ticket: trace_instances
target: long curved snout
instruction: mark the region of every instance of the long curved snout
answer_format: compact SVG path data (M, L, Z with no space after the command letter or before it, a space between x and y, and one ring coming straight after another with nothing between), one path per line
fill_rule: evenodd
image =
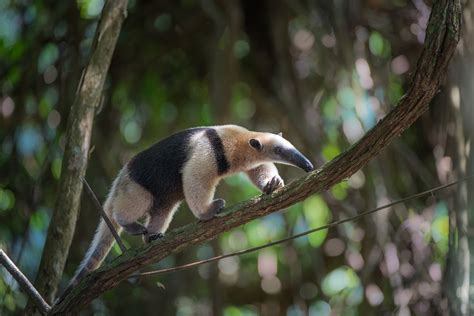
M312 163L300 152L297 149L293 148L289 148L287 149L281 149L278 154L282 160L283 163L285 163L298 167L307 172L311 172L314 168Z

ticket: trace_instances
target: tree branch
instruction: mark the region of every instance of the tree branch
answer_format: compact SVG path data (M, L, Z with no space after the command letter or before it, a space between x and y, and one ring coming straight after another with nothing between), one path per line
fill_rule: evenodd
M88 275L57 305L53 307L51 313L61 313L76 312L82 309L102 293L112 288L133 273L147 265L158 262L164 258L192 246L214 239L219 234L246 223L256 218L261 217L296 203L315 193L320 192L349 177L376 156L391 141L402 133L426 111L432 98L436 93L459 39L460 21L460 0L438 0L434 4L427 30L425 45L408 91L395 108L360 140L349 149L321 168L269 195L260 196L235 206L229 208L219 216L207 222L196 222L174 230L169 233L161 240L137 249L131 249L111 262Z
M53 214L48 228L48 232L35 284L38 290L48 302L53 301L64 267L74 233L82 189L81 177L85 176L90 146L90 141L94 117L101 98L103 87L112 56L122 23L126 16L127 0L110 0L105 3L91 49L91 55L77 88L76 94L67 123L66 144L58 192ZM27 308L27 314L33 314L33 308L30 303Z
M13 277L20 285L22 288L34 302L41 312L45 314L50 311L51 307L43 298L40 294L32 284L26 277L18 268L2 249L0 249L0 262Z
M100 215L108 227L110 231L115 239L122 253L125 253L127 249L126 248L118 233L114 227L108 216L104 210L103 208L89 184L85 178L81 178L81 180L85 186L86 190L86 191Z

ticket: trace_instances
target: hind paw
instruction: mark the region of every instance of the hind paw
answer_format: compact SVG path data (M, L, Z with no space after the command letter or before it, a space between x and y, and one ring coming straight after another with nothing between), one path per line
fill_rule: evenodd
M144 239L145 243L150 243L157 240L161 239L165 236L164 235L163 233L156 233L154 234L150 234L144 235Z

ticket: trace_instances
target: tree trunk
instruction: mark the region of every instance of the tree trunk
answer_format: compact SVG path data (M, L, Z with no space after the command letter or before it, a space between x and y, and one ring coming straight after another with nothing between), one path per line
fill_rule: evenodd
M226 123L230 121L232 110L232 90L237 79L238 67L238 61L234 55L234 47L241 33L242 15L240 7L240 1L201 1L203 9L214 22L215 36L213 45L214 51L212 58L210 74L210 99L215 115L214 120L219 123Z
M37 289L49 304L53 301L61 278L71 242L73 237L78 213L82 188L81 178L85 175L90 147L90 142L95 112L101 101L103 86L122 23L126 16L127 0L119 0L115 1L107 1L104 6L91 51L91 56L89 62L82 75L71 110L68 120L66 135L66 144L58 193L52 218L49 225L47 237L35 283ZM34 313L34 308L30 303L28 309L29 313Z
M446 129L448 134L451 134L452 143L451 156L454 168L454 174L459 178L474 174L472 152L473 128L472 123L474 119L473 105L474 97L474 16L474 6L472 1L464 1L462 38L449 75L449 89L447 93L452 120L448 124ZM449 307L452 315L471 315L474 309L474 185L472 180L460 185L454 198L453 209L450 214L450 246L446 277L446 294L449 300Z

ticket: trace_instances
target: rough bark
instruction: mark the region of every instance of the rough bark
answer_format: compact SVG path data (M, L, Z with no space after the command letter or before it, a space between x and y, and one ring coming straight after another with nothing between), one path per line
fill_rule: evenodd
M417 67L407 93L393 110L359 141L348 150L321 168L294 182L269 196L261 196L227 209L224 213L210 221L193 223L172 231L162 240L140 248L131 250L111 262L85 277L67 297L52 309L51 313L59 313L78 312L102 293L112 288L138 270L150 264L155 263L170 255L181 251L189 247L211 240L221 233L296 203L315 193L320 192L347 178L369 162L373 158L391 141L397 137L425 112L437 90L458 42L460 27L460 0L439 0L434 3L427 31L424 49L418 61Z
M66 144L58 193L52 218L49 225L47 237L35 285L48 303L53 301L63 270L73 236L79 208L82 185L81 178L85 175L90 147L90 141L94 116L101 99L103 86L122 23L126 16L127 0L119 0L115 1L107 1L104 6L91 50L90 60L83 73L76 94L67 123ZM30 306L29 313L34 312Z

